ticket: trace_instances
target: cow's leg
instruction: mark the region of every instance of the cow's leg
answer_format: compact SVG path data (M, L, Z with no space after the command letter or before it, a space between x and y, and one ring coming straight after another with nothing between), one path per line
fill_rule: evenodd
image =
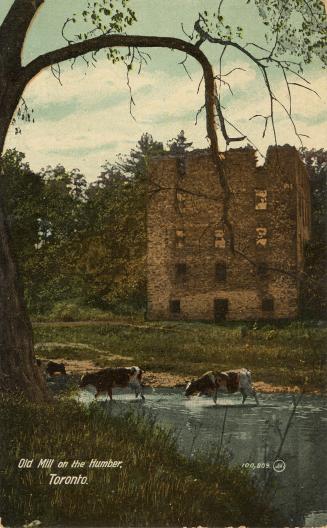
M112 388L108 388L108 391L107 391L111 402L113 400L112 395Z
M133 392L134 390L135 396L136 400L137 399L140 393L140 388L138 383L134 381L130 383L130 387Z
M257 406L259 406L259 401L257 397L256 391L253 387L252 390L252 395L255 399Z
M141 383L137 384L135 388L135 392L136 398L140 395L142 400L146 399L145 398L143 392L143 388L141 384L139 384Z
M243 390L241 390L242 397L243 397L242 401L242 405L244 404L247 397L247 395L245 391Z
M139 381L137 385L137 395L140 395L143 401L144 400L145 400L143 392L143 388L141 382Z
M213 395L213 400L216 405L217 403L218 389L215 389L215 391Z

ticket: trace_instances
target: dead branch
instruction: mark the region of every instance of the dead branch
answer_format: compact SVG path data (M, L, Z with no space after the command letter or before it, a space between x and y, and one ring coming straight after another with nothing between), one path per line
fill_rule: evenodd
M132 90L130 82L130 78L129 74L131 69L132 69L132 65L133 57L132 60L129 64L127 61L124 61L124 63L126 67L126 83L128 87L129 91L129 112L134 121L136 121L136 119L132 111L132 106L135 106L135 102L133 96Z
M183 66L184 69L186 73L190 80L192 80L192 78L185 64L187 60L188 56L187 54L186 54L184 59L180 62L178 64Z
M297 86L310 91L317 95L320 99L320 95L314 90L310 88L299 83L292 82L288 82L289 85L292 85Z
M225 119L223 115L219 99L220 98L216 97L216 107L217 113L219 120L221 131L226 142L227 146L232 142L236 142L245 140L247 136L231 137L229 136L226 129L225 123Z
M264 129L262 135L262 137L265 137L266 132L269 119L271 119L271 115L265 116L261 114L256 114L249 118L249 120L251 120L255 118L260 117L264 119L265 121Z
M235 71L237 71L237 70L246 72L247 70L241 67L236 67L234 68L227 73L225 74L220 74L220 77L224 77L228 76Z
M315 91L299 83L290 82L287 77L287 73L292 73L308 84L310 84L301 74L302 72L300 63L294 61L277 59L274 55L275 50L278 44L278 32L277 32L274 44L271 50L263 47L251 42L243 46L233 41L213 36L201 26L207 24L200 13L198 20L194 23L194 29L198 34L203 42L208 42L223 45L223 51L219 60L221 69L221 59L224 52L227 47L232 47L238 50L253 62L259 68L267 90L270 103L270 112L269 116L264 117L265 121L263 136L264 137L266 132L269 119L271 122L275 145L277 145L277 135L274 116L274 103L279 104L285 111L292 124L295 134L298 138L302 146L302 135L298 131L292 116L292 103L290 87L292 84L307 88L318 95ZM268 67L272 64L282 70L289 97L289 109L277 98L272 89L268 73ZM217 107L217 112L222 132L225 139L225 133L226 129L223 116L220 103ZM257 57L246 48L251 45L267 53L263 56ZM280 10L278 17L277 24L282 16L282 10ZM296 65L298 71L294 70L291 65Z

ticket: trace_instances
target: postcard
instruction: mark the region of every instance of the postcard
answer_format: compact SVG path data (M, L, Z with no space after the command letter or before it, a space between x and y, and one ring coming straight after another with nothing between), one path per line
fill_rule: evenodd
M326 220L327 216L326 83L326 5L318 0L0 0L0 528L155 527L327 527L327 410L326 399L327 285Z

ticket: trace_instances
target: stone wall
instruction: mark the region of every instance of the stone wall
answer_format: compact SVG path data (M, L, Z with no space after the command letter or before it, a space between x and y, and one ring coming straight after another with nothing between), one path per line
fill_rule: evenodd
M268 148L266 161L263 167L257 167L254 149L239 149L227 151L223 162L231 191L229 214L235 238L235 255L230 252L228 234L222 222L223 195L210 153L206 150L189 152L184 158L170 155L165 155L152 160L149 169L149 192L147 218L148 242L148 306L147 315L149 319L215 320L221 318L232 320L246 320L296 317L298 312L298 275L303 265L303 242L309 235L310 211L310 193L306 174L294 147Z

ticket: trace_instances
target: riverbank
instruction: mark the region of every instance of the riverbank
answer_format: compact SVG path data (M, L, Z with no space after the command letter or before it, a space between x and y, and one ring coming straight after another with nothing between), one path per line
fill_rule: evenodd
M212 462L208 456L186 457L178 451L176 440L169 430L161 428L151 419L134 415L112 416L105 405L83 406L74 401L57 401L53 404L33 404L1 397L0 422L2 426L0 461L2 482L0 492L1 514L4 525L20 525L38 518L44 526L60 525L65 526L221 526L242 525L255 526L260 520L260 526L284 525L278 515L274 513L247 471L237 466L231 468L222 457Z
M313 393L326 393L327 372L326 367L326 358L327 328L296 322L280 327L269 325L260 326L256 325L232 324L221 326L203 323L167 322L154 323L135 321L125 318L125 320L108 322L88 321L69 323L56 322L48 323L34 323L35 342L36 355L46 360L50 359L65 363L69 372L79 375L85 372L109 366L138 365L145 369L144 383L156 387L171 387L182 386L190 380L209 370L224 370L243 366L251 370L255 387L260 392L297 392L302 390Z
M169 372L160 372L146 371L143 376L143 382L145 387L160 388L184 388L188 382L192 380L191 376L176 375ZM64 362L68 375L75 379L77 384L79 378L87 372L92 372L97 370L100 368L91 360L70 360L63 357L51 358L56 362L60 363ZM254 381L253 385L258 393L300 393L304 388L296 385L275 385L261 381ZM327 394L327 390L323 390L307 384L304 389L306 393L315 394ZM43 357L39 358L46 363L47 359Z

